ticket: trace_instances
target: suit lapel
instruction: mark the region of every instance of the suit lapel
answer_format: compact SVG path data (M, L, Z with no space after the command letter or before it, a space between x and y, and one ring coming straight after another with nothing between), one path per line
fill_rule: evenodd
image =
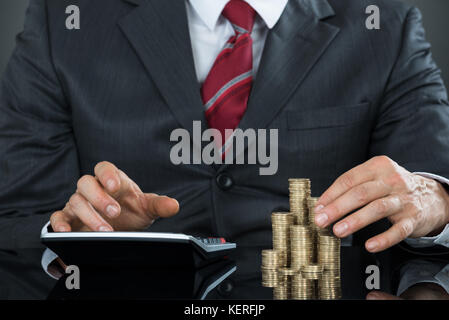
M302 82L338 33L339 28L326 23L320 20L336 15L327 0L289 0L287 5L278 23L268 34L262 58L249 100L247 111L240 123L239 128L243 130L266 128L285 105L290 97L299 87ZM220 167L220 172L229 166L225 164ZM247 141L245 141L245 148L240 152L245 152L248 147ZM234 154L234 160L238 154Z
M144 64L178 122L193 135L192 125L194 121L201 121L203 130L208 127L200 94L200 87L196 76L184 0L123 0L138 6L120 21L119 25ZM239 126L243 130L250 128L265 128L281 110L338 33L339 29L320 20L335 14L326 0L290 0L280 20L268 35L262 59L249 101L248 108ZM219 169L224 169L228 165L222 165Z
M200 94L200 87L196 76L185 5L185 1L173 0L124 0L139 6L119 21L119 25L142 61L178 122L193 135L192 129L193 121L202 121L202 128L207 128L207 123L205 119L203 106Z
M271 30L267 38L264 51L259 69L249 101L248 108L240 125L241 129L254 128L265 128L284 106L290 97L297 89L340 30L336 27L321 21L321 19L334 15L334 12L326 0L290 0L284 12L276 26Z

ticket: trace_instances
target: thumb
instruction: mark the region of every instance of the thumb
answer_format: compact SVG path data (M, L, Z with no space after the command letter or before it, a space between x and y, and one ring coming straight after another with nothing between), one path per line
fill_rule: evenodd
M147 213L152 216L153 219L162 218L167 218L171 217L175 215L179 212L180 207L179 203L176 199L165 196L161 196L151 193L146 193L144 194L146 205Z

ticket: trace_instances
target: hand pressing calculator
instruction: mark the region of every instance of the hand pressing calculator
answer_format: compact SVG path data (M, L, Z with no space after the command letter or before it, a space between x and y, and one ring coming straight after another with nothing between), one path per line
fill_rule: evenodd
M236 248L236 244L228 242L223 238L205 238L175 233L131 232L69 232L55 233L44 229L41 234L41 242L58 255L67 265L88 266L96 267L101 266L133 267L174 268L182 267L186 268L197 268L224 257Z

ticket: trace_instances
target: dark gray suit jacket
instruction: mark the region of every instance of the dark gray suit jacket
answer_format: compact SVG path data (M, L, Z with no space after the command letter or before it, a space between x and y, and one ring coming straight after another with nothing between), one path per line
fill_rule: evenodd
M17 46L1 83L0 106L0 251L40 247L39 232L53 211L63 208L75 188L80 175L91 174L96 163L106 160L115 164L129 175L145 191L168 195L179 199L181 211L175 218L156 221L151 230L222 236L241 245L271 246L270 212L278 208L288 208L288 177L309 177L312 181L313 195L318 196L342 173L376 155L387 155L411 171L425 171L449 177L449 111L446 91L425 39L419 11L394 0L291 0L279 22L269 33L260 66L241 128L279 128L279 172L272 176L259 176L259 165L225 165L217 167L204 165L173 165L170 160L170 133L181 126L192 131L192 121L199 120L206 126L199 86L195 73L184 2L179 0L32 0L27 15L25 30L17 38ZM365 29L365 8L372 3L381 8L381 30ZM73 3L81 8L81 30L67 30L65 8ZM215 181L220 172L233 179L232 189L224 190Z

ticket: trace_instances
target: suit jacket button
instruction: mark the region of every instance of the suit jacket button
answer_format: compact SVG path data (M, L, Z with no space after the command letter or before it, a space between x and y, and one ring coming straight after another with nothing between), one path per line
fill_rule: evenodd
M226 191L227 190L231 189L234 183L232 178L229 174L225 173L221 173L216 177L216 181L219 188Z

